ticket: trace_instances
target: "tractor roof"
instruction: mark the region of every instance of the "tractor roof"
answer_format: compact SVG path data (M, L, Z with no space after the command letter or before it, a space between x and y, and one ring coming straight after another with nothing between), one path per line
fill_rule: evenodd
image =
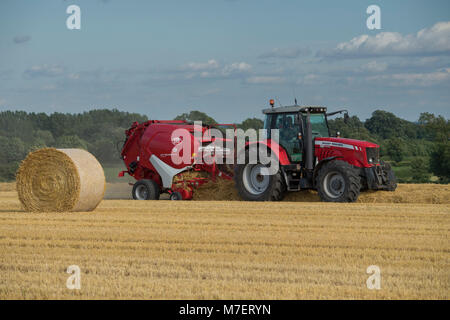
M324 107L316 106L302 106L295 105L291 106L288 106L273 108L264 109L263 112L265 114L286 113L302 112L306 112L308 109L313 113L322 113L327 111L328 110Z

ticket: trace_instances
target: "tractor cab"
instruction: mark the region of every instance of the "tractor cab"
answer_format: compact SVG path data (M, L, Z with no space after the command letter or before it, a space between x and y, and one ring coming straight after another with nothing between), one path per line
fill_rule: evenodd
M312 139L319 137L329 137L330 135L327 121L326 108L320 107L295 106L291 106L267 109L263 110L265 117L264 127L267 131L267 136L270 140L271 129L279 129L279 143L286 151L289 158L292 163L299 163L303 161L304 147L303 137L307 135L306 129L308 121L308 115L311 128Z

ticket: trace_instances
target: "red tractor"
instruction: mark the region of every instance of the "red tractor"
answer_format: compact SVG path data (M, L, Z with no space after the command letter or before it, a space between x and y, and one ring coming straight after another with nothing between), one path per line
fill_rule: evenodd
M394 191L397 185L395 176L390 165L379 160L379 146L373 143L330 136L327 117L346 110L330 113L324 107L302 107L297 105L286 107L274 108L271 100L272 108L263 110L267 135L266 139L248 142L242 150L236 150L236 139L234 135L234 151L217 154L217 143L226 144L230 139L217 138L210 134L211 129L231 125L200 126L184 121L163 121L151 120L140 124L135 122L126 132L126 139L121 154L127 169L118 175L123 176L126 172L138 181L134 184L132 194L134 199L140 200L159 199L161 193L169 193L172 200L191 199L194 188L218 177L230 180L234 178L236 187L242 199L250 201L277 201L282 200L286 192L313 189L317 190L321 200L331 202L353 202L357 200L361 190L385 190ZM276 159L279 165L276 173L268 174L264 171L267 164L259 158L259 151L262 147L267 154ZM173 161L172 155L178 152L182 143L188 150L187 161L178 164ZM230 158L236 163L236 159L245 152L245 160L256 148L258 156L256 161L246 161L240 164L226 164ZM209 177L184 179L180 178L186 171L203 171L209 173ZM278 142L270 136L272 128L279 130ZM188 134L181 137L172 134L179 128ZM214 152L204 152L214 143ZM231 149L219 147L222 151ZM224 160L216 163L218 157ZM201 161L209 157L211 161ZM344 118L349 118L345 111Z
M379 160L379 146L374 143L331 136L326 117L344 112L344 119L349 118L346 110L326 114L327 109L322 107L304 107L296 105L287 107L274 108L271 100L272 108L263 110L265 117L265 128L268 134L267 139L253 144L248 144L246 152L251 148L262 148L274 149L275 155L279 161L279 170L276 174L268 175L262 174L263 163L256 163L239 164L235 166L234 180L239 194L244 200L257 201L281 201L287 191L298 191L306 189L316 189L321 200L329 202L353 202L357 200L361 190L383 190L394 191L397 187L396 178L389 164ZM279 148L272 148L274 143L270 136L270 129L279 129Z

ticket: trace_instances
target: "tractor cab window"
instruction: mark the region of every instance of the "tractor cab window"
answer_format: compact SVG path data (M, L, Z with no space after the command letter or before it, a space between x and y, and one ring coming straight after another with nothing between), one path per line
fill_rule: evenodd
M325 114L321 113L310 113L310 118L312 133L313 138L318 137L329 137L329 132ZM303 115L305 129L306 127L306 114Z
M265 128L268 129L267 135L270 139L270 129L279 129L279 143L287 152L293 162L301 161L301 155L300 144L298 138L298 134L300 129L298 119L298 113L280 113L278 114L271 114L267 115L265 124Z

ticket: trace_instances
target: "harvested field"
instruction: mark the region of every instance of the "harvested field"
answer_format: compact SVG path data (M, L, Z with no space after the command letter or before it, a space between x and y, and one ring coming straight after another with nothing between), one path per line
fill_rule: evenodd
M15 192L1 183L0 196L0 299L86 299L90 298L205 299L343 299L363 298L368 299L449 299L450 277L450 257L449 246L450 212L448 186L426 185L427 191L439 195L436 200L430 195L423 197L421 201L439 201L445 204L413 203L398 203L383 196L371 203L340 204L313 202L299 202L257 203L230 201L149 201L104 200L93 213L32 213L24 212ZM78 265L81 269L81 290L66 289L67 269L68 265ZM381 290L368 290L366 268L375 264L381 268ZM407 194L413 191L400 188L398 195L404 200L417 201L417 196ZM419 188L409 184L407 188Z
M359 203L419 203L442 204L450 204L450 185L424 184L400 184L395 192L379 191L372 191L362 192L358 200ZM240 200L233 181L218 180L217 183L209 183L200 187L194 194L194 200L200 200L204 201L211 200ZM319 202L320 200L316 191L305 190L300 192L291 192L286 195L284 201L302 202Z
M395 192L379 191L372 191L362 192L358 200L359 203L395 203L450 204L450 185L426 184L400 184ZM234 181L219 180L215 183L208 183L195 190L194 195L194 200L205 201L217 201L232 200L239 201L240 199L234 187ZM131 199L131 191L132 187L125 183L115 183L113 184L107 184L105 199ZM320 202L317 192L306 190L305 191L288 193L283 201L302 202Z
M450 204L450 185L428 184L400 184L395 192L379 191L370 191L362 192L358 200L359 203L379 203L442 204ZM208 183L195 190L194 196L194 200L203 201L228 201L226 200L240 201L236 190L232 181L219 180L215 183ZM131 193L132 187L127 183L107 183L104 199L111 200L132 200ZM316 191L305 190L305 191L288 193L283 202L289 201L292 202L319 202L320 200ZM0 191L13 192L10 196L14 196L15 187L15 183L0 183ZM162 195L161 199L168 199Z

